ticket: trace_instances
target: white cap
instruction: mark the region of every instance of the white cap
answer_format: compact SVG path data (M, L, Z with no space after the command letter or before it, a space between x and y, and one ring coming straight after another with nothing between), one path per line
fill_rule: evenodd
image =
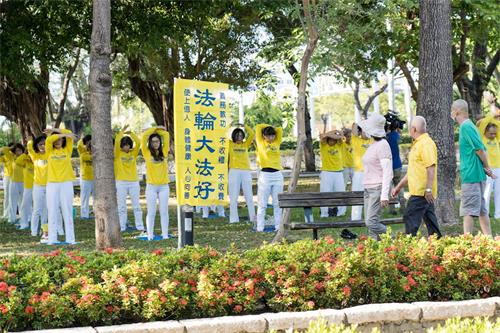
M385 125L386 121L385 117L379 114L372 114L369 118L360 122L359 125L362 129L365 134L371 137L381 137L381 138L386 136Z

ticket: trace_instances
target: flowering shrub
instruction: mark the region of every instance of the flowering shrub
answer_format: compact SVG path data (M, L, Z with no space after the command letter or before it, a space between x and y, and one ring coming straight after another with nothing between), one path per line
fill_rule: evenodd
M82 326L94 326L145 321L256 313L263 311L298 311L322 308L339 308L369 303L435 300L460 300L500 295L500 239L470 236L427 240L400 236L395 239L384 237L381 242L365 239L352 243L326 238L318 241L304 240L292 244L268 245L242 253L232 251L220 253L210 248L192 247L177 251L154 250L152 254L140 251L111 251L86 253L54 251L41 256L14 256L0 259L0 329L16 330Z
M446 320L444 325L439 324L436 328L429 328L425 331L428 333L492 333L499 332L500 328L500 319L497 319L496 322L491 322L484 318L475 318L469 319L453 318ZM324 319L320 319L310 323L308 328L304 333L355 333L360 332L355 324L351 326L342 324L340 325L328 325ZM373 328L371 333L380 333L380 328ZM275 333L275 331L271 331L271 333Z

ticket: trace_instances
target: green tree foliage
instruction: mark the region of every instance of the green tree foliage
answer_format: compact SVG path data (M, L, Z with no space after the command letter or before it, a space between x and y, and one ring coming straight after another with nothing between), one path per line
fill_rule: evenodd
M284 137L292 136L293 127L295 123L294 108L293 100L286 100L282 102L273 102L274 97L263 92L258 92L257 98L254 104L245 109L245 123L254 128L257 124L266 123L273 126L283 128Z

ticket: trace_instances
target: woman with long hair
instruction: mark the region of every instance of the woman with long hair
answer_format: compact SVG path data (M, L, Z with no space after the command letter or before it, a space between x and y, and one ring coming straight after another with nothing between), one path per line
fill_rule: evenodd
M168 155L170 145L169 138L169 134L164 127L161 126L148 129L142 134L141 146L142 152L146 165L146 190L147 212L146 222L147 236L148 241L154 239L154 228L156 213L157 202L159 202L159 207L162 239L168 239L169 217L168 207L169 195Z
M18 211L21 212L21 206L23 194L24 184L24 178L23 167L19 166L16 162L17 158L18 158L24 154L25 150L24 146L19 143L15 143L11 148L8 153L10 157L7 157L12 165L12 171L10 188L9 195L9 208L10 208L8 220L11 224L16 222L16 216Z
M90 217L89 201L94 192L94 177L92 160L91 143L92 138L91 135L85 135L79 140L77 144L77 148L80 158L80 184L81 194L80 196L81 200L80 215L81 219L89 219Z

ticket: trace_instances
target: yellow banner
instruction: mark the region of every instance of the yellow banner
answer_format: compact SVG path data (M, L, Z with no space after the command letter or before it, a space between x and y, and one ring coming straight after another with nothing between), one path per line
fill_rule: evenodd
M176 180L177 198L180 205L207 206L227 203L228 161L228 137L227 132L230 126L230 112L227 98L228 84L180 79L176 79L174 85L174 121Z

